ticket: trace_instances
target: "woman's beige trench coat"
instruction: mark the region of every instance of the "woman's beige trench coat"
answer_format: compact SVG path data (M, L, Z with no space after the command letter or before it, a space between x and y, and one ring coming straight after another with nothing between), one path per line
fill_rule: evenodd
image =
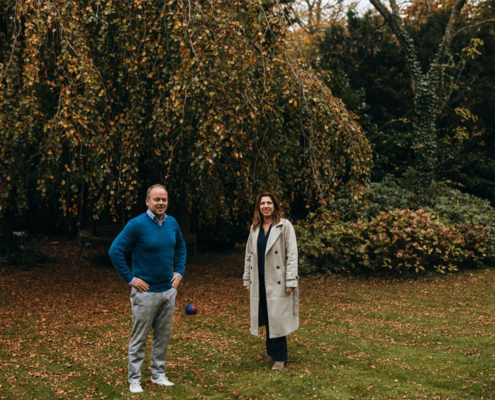
M284 218L276 225L272 226L267 243L265 257L265 282L267 299L268 317L270 337L273 338L285 336L299 328L298 252L295 232L291 223ZM251 333L257 336L259 332L259 327L265 325L265 321L261 321L259 317L259 285L257 244L260 228L254 230L252 226L246 247L245 266L243 277L243 286L250 286L250 299ZM291 293L287 293L286 287L294 288Z

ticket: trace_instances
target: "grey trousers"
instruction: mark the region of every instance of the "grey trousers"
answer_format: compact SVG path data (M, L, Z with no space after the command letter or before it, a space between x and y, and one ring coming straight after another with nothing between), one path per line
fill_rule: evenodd
M141 292L135 288L132 288L131 297L131 306L133 326L129 346L128 379L129 383L135 382L139 382L141 378L141 366L144 360L146 343L149 332L153 327L153 341L151 355L151 369L153 379L157 379L162 376L165 376L165 361L172 325L177 291L174 287L164 292Z

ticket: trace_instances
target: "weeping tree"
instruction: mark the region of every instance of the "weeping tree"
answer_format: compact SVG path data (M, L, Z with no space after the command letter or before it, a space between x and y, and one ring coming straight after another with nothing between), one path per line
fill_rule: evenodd
M363 193L371 162L369 144L355 119L293 52L287 29L287 12L279 1L116 1L18 0L4 5L1 11L0 54L0 212L4 225L8 215L22 215L33 205L29 198L35 188L42 201L55 193L60 205L60 212L77 217L85 210L96 218L108 211L116 218L129 215L144 186L160 181L170 186L184 207L195 212L200 223L245 223L246 211L251 212L254 193L266 187L281 193L287 206L297 198L312 208L329 204L337 192L344 189L357 198Z

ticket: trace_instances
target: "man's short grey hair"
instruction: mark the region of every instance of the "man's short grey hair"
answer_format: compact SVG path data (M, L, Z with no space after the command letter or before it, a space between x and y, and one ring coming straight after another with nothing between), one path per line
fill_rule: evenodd
M160 187L158 188L163 188L167 193L168 195L168 192L165 186L160 184L155 184L150 187L149 187L147 191L146 198L149 199L151 191L155 188Z

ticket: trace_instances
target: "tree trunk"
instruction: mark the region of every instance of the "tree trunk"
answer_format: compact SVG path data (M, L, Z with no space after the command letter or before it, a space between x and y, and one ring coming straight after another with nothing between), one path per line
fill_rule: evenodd
M434 177L434 172L437 162L438 157L437 148L436 119L436 111L438 100L436 84L426 77L422 77L417 84L417 90L414 99L414 108L415 114L413 122L414 137L413 148L415 155L415 168L418 174L417 191L421 200L425 200L426 193L432 182Z
M436 124L439 86L442 72L441 65L443 59L450 51L450 47L454 33L454 28L466 0L455 0L448 23L437 53L429 68L427 73L421 71L418 53L413 41L408 32L399 13L399 9L396 0L390 0L391 11L379 0L369 0L389 25L400 43L411 77L411 86L414 96L414 117L413 121L414 139L413 149L415 156L415 166L418 173L417 189L421 199L423 199L434 177L434 171L437 164L437 139Z

